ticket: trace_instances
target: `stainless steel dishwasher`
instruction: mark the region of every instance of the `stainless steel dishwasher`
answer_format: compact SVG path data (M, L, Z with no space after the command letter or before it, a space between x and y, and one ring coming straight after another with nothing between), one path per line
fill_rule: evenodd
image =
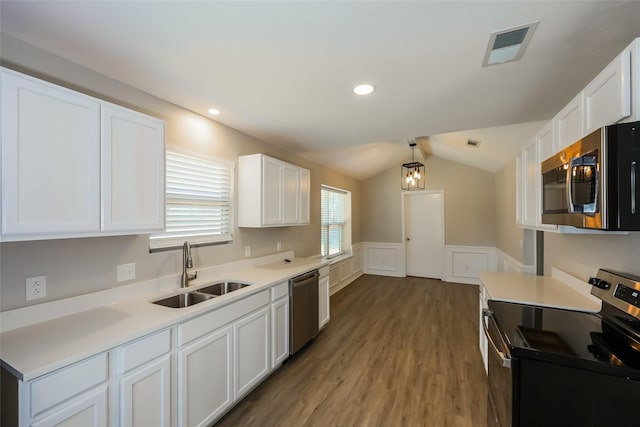
M290 300L290 354L293 355L318 334L319 330L319 292L318 288L319 278L319 274L318 270L314 270L289 280Z

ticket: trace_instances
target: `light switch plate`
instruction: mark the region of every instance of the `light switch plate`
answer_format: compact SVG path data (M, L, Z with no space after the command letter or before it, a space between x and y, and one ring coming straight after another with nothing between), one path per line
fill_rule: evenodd
M250 257L251 255L251 246L249 245L245 245L244 249L245 257Z
M46 276L38 276L36 277L26 278L25 282L26 286L26 300L31 300L41 298L46 296Z
M127 264L117 265L117 282L120 282L135 279L135 263L131 263Z

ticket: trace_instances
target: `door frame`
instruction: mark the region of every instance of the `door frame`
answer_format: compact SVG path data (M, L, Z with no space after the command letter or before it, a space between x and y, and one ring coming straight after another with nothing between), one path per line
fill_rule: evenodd
M440 280L444 280L445 274L445 236L446 232L445 225L445 194L443 189L438 190L430 190L408 191L401 191L401 211L402 245L403 257L405 261L405 278L407 275L407 265L408 261L406 243L406 220L405 211L406 197L415 195L434 194L440 194L442 202L441 207L441 224L442 230L441 249L442 253L441 262L441 275Z

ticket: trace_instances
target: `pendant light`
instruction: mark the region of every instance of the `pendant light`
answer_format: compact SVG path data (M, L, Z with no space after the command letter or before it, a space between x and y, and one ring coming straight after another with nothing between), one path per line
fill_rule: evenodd
M415 190L424 190L426 178L425 173L425 167L422 163L414 161L414 150L417 144L414 139L407 142L411 149L411 162L403 164L401 170L401 188L408 191Z

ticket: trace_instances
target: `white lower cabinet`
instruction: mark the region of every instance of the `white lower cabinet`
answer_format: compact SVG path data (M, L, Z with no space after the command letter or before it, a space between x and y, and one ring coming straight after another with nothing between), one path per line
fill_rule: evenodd
M19 426L63 426L67 427L78 426L106 426L109 420L108 413L109 390L108 379L108 355L104 353L59 370L24 384L21 394L27 407L20 408L20 415Z
M233 403L232 375L233 371L233 352L232 341L233 327L229 325L218 330L193 343L182 348L178 353L178 410L179 426L205 426L224 413Z
M142 427L151 425L161 427L169 427L171 423L170 415L171 401L171 331L166 329L124 345L113 350L113 357L114 371L112 381L118 386L113 388L113 401L112 416L113 420L119 422L111 424L126 427Z
M277 368L289 355L289 330L290 314L289 291L289 281L284 281L271 288L271 369Z
M31 423L31 427L106 427L108 424L108 387L106 384L98 388L82 395L71 403L59 409L54 409L51 414L45 417Z
M319 328L322 328L330 319L330 277L326 276L321 278L319 282Z
M258 384L271 371L270 358L270 305L246 316L234 323L234 395L236 399L241 397Z

